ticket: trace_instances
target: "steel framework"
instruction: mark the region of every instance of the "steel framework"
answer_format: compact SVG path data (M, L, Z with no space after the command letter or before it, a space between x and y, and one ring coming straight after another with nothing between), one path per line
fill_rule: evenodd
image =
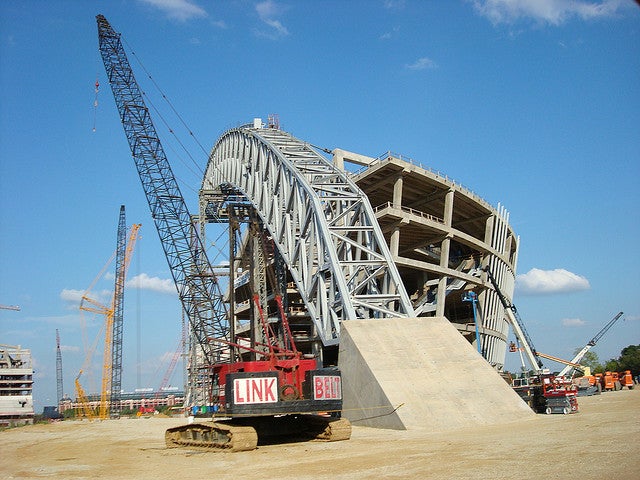
M120 411L119 403L121 388L122 365L123 323L124 290L125 274L125 258L127 239L126 219L125 206L121 205L120 209L117 236L115 275L115 280L113 302L112 306L113 312L113 321L112 332L105 332L105 335L111 334L111 352L105 352L105 355L110 353L111 357L110 410L110 416L118 416Z
M193 347L202 360L191 366L190 376L195 380L189 382L192 386L200 375L200 365L211 365L229 353L224 343L212 343L215 339L229 340L226 308L216 277L211 268L201 241L193 225L192 220L160 141L122 45L119 34L115 32L104 16L98 14L97 19L100 52L131 151L172 276L184 309L190 322L191 332L195 340Z
M64 395L63 390L63 379L62 358L60 344L60 340L59 331L60 330L56 329L56 370L57 392L57 401L59 405Z
M352 319L414 316L413 308L367 197L349 178L307 144L276 128L251 128L247 126L228 131L219 139L210 156L202 191L217 190L222 184L234 186L253 204L266 228L270 231L281 256L298 288L324 345L336 345L339 341L340 321ZM188 404L196 404L206 398L193 399L193 391L205 382L206 371L201 369L229 358L229 320L226 304L200 238L182 196L121 43L120 37L102 15L97 15L99 48L131 151L177 290L190 323L192 338L190 361Z
M208 208L207 197L215 198L221 186L230 185L244 194L256 209L264 225L269 231L300 292L324 345L333 345L339 343L340 325L342 320L414 316L414 311L367 196L346 175L306 143L276 128L247 125L224 132L212 150L201 189L201 207Z

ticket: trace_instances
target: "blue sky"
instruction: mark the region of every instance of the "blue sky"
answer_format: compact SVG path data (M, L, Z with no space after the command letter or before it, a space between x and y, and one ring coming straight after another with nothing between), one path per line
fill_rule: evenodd
M55 402L55 328L60 329L66 392L73 394L73 380L84 360L78 296L87 288L115 249L119 205L126 204L128 224L142 223L141 236L128 274L133 283L126 290L123 388L158 387L180 336L180 308L99 57L95 15L102 12L123 38L138 81L158 110L151 113L188 204L195 211L202 172L208 151L225 129L277 112L283 129L313 144L376 156L388 151L403 154L460 182L494 205L503 204L521 241L515 302L539 351L568 359L620 310L626 314L593 349L602 360L618 356L624 346L640 343L640 308L638 304L640 207L640 8L632 1L545 0L437 1L209 1L183 0L45 1L0 2L0 304L21 306L21 311L0 310L0 342L32 349L36 370L35 407ZM106 302L114 279L107 275L91 292ZM99 384L100 345L94 359L94 378L82 379L86 389ZM95 339L102 319L85 315L89 340ZM172 103L189 129L166 107L154 82ZM98 106L94 107L96 77L99 81ZM168 128L187 146L187 156ZM519 360L511 355L506 362L515 369ZM178 374L171 383L182 384Z

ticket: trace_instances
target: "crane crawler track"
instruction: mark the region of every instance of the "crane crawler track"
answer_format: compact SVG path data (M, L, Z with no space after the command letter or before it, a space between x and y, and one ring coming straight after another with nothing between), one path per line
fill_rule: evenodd
M168 448L185 447L201 450L228 450L234 452L252 450L257 447L258 436L255 429L251 427L230 425L219 422L213 422L208 424L200 423L196 423L168 429L165 433L165 442Z
M321 417L313 417L310 422L315 425L317 429L314 440L332 442L336 441L349 440L350 438L352 429L351 424L346 418L334 419L325 419Z
M278 438L285 438L289 441L294 438L303 441L316 441L331 442L351 439L351 423L346 419L342 418L338 419L316 415L286 415L281 417L257 417L202 423L194 423L168 429L165 433L165 441L168 448L183 447L207 451L224 450L234 452L253 450L259 444L278 442Z

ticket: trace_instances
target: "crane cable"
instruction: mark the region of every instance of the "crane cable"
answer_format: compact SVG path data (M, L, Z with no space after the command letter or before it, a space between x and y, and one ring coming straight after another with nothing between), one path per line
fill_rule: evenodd
M185 166L196 178L204 176L204 171L196 161L187 148L177 135L175 131L149 97L146 92L142 91L142 93L151 107L171 134L176 140L196 168L197 172L188 164L180 154L169 144L169 148L180 160ZM135 59L161 96L188 132L208 160L209 155L191 129L170 100L157 83L130 45L123 39L127 48ZM217 246L219 240L227 233L224 229L215 240L211 246L216 248L217 252L215 259L224 254L223 250ZM195 189L188 183L176 176L176 179L180 180L181 184L185 186L198 195L199 191ZM228 243L224 242L223 248Z
M125 40L124 42L131 53L147 76L158 91L163 99L167 104L185 128L207 158L208 158L208 153L204 148L189 126L157 83L130 45ZM151 101L148 95L143 90L143 94L151 104L152 107L159 116L169 131L176 139L190 159L195 167L199 170L201 174L204 173L202 169L195 160L183 143L177 136L175 132L159 111Z
M96 133L96 128L97 112L98 102L99 84L98 75L96 75L95 90L94 111L94 116L93 127L92 131Z

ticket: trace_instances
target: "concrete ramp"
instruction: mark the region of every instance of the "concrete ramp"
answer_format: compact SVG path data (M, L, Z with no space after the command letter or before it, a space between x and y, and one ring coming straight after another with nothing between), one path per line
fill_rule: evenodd
M500 376L462 336L445 317L424 317L391 319L351 320L342 322L339 356L339 364L343 379L343 415L355 425L394 429L428 429L434 431L456 429L469 425L495 424L531 417L536 415Z

